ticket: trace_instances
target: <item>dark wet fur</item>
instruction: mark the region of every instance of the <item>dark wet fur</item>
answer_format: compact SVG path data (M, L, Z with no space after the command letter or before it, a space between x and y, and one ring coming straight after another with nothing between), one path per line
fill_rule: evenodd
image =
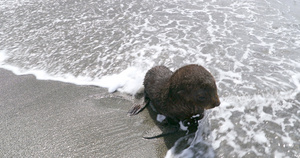
M153 110L160 114L165 115L170 124L177 124L181 121L189 120L195 115L199 114L203 117L204 110L212 108L219 106L220 102L217 93L217 88L213 77L206 69L201 66L197 65L188 65L181 68L174 72L174 73L164 66L157 66L152 68L146 73L144 81L144 86L145 100L143 105L135 105L129 113L133 115L137 114L144 109L146 105L152 104L154 109ZM189 125L189 127L194 127L197 125ZM168 135L168 133L160 135L163 136ZM157 139L157 136L152 137Z
M183 125L187 126L188 128L188 130L187 134L190 134L196 132L198 127L198 121L203 118L203 115L201 115L197 117L193 117L189 119L187 119L183 121ZM168 125L169 125L175 128L174 129L174 130L154 136L150 137L142 137L145 139L153 139L167 136L177 133L180 129L180 127L178 123L174 125L170 125L168 121Z

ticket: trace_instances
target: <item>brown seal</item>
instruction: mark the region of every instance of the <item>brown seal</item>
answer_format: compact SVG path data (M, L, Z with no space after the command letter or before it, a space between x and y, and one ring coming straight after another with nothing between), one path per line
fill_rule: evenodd
M179 121L183 121L191 119L195 115L200 114L203 118L203 113L205 109L210 109L220 105L219 97L218 97L216 84L214 79L212 75L203 67L199 65L191 64L182 67L175 71L174 73L164 66L157 66L150 69L146 74L144 80L144 85L145 101L143 105L136 105L130 112L129 110L130 115L134 115L138 113L143 110L146 105L150 103L155 111L160 114L164 115L173 123L178 123Z

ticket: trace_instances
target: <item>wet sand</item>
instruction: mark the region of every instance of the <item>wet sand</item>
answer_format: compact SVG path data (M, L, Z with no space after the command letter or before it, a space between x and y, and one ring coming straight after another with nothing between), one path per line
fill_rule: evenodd
M127 116L127 111L132 107L132 101L123 98L115 94L109 94L106 89L90 86L80 86L61 82L36 80L34 76L30 75L18 76L9 71L0 69L0 135L1 142L0 147L0 157L103 157L126 157L130 158L153 157L164 157L167 151L166 142L162 139L146 140L141 137L148 133L157 130L157 127L149 115L147 110L134 117Z

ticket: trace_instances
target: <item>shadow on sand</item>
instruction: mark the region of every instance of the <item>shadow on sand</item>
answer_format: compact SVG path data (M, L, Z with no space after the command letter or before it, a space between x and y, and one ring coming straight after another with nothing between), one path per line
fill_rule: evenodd
M176 130L175 127L169 126L167 124L163 123L157 121L157 113L150 107L152 106L147 106L146 110L144 111L147 111L152 119L153 119L157 127L159 127L163 134L164 133L168 133L173 131ZM186 135L186 131L179 130L178 132L162 137L163 138L167 148L170 149L174 146L175 142L182 137L184 137ZM161 133L152 133L148 135L151 136L149 137L158 135ZM153 139L157 139L159 138L155 138Z

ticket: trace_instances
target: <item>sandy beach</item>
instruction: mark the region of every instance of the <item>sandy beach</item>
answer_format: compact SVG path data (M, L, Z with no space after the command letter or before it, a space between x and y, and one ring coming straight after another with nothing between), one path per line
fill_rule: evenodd
M132 107L132 102L114 94L109 94L106 89L92 86L80 86L61 82L36 80L33 75L18 76L7 70L0 69L0 134L1 140L0 149L0 157L103 157L135 157L139 158L144 157L164 157L167 151L166 143L163 139L147 140L141 138L147 133L157 129L153 119L151 119L147 110L134 117L127 116L127 110Z

